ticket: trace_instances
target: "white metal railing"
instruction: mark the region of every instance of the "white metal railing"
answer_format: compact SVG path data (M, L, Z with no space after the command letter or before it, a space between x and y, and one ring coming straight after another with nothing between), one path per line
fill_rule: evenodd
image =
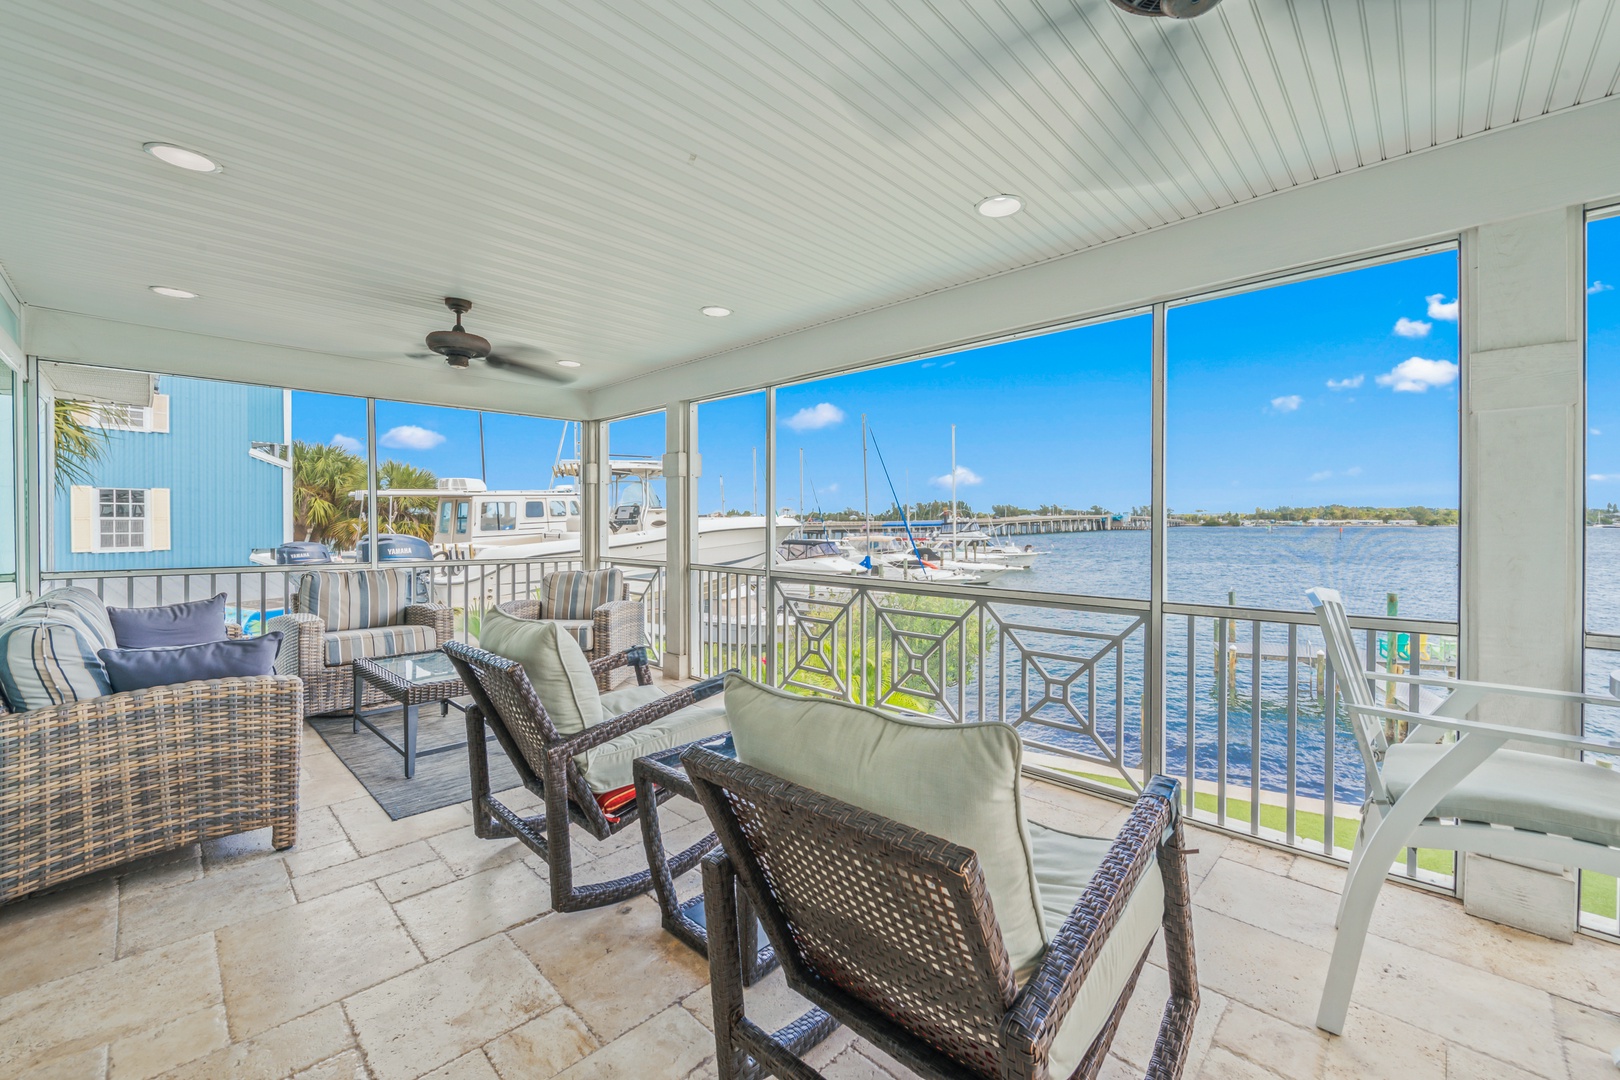
M630 600L640 600L644 609L648 645L655 660L662 657L667 648L668 592L668 580L665 562L652 560L611 557L603 560L603 565L619 567L624 572Z
M1582 928L1611 937L1620 937L1620 880L1613 876L1582 870L1579 874L1581 900L1580 917ZM1586 633L1584 688L1587 693L1597 695L1610 693L1610 675L1620 669L1620 635ZM1583 707L1583 729L1586 734L1601 737L1620 737L1620 708L1589 706ZM1585 758L1613 768L1620 768L1620 759L1606 755L1584 754Z

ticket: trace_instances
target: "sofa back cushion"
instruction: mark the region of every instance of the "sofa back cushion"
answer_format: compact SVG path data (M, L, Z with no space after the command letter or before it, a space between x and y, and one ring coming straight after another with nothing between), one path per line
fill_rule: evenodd
M811 789L971 849L977 854L1012 966L1021 979L1032 969L1046 947L1039 891L1034 877L1029 834L1023 818L1020 783L1021 743L1011 727L998 723L955 724L901 717L831 699L792 695L731 674L726 680L725 703L739 761Z
M479 644L484 650L522 664L539 699L559 734L565 738L600 723L604 716L601 698L588 662L579 644L565 628L555 621L520 619L493 608L482 621Z
M97 612L95 596L82 590L56 590L22 609L0 626L0 687L11 710L27 711L103 696L113 691L98 651L116 644L104 610ZM62 595L81 592L82 596Z
M543 584L543 617L549 619L574 620L590 620L597 607L623 599L626 591L623 573L618 567L595 571L561 571L548 575Z
M107 608L106 612L118 649L138 649L187 646L227 640L225 620L226 594L222 592L209 599L143 608Z
M113 691L119 693L152 687L197 681L272 674L282 634L276 630L260 637L217 641L178 647L118 648L101 650L99 655L106 667Z
M394 570L314 571L302 574L293 602L293 612L314 614L321 618L327 631L351 630L393 625L403 622L405 608L411 603L414 583L413 570Z

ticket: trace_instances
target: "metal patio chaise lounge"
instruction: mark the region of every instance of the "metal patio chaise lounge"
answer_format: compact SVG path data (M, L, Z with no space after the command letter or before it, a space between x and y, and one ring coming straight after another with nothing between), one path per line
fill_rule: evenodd
M1338 912L1336 938L1316 1025L1335 1035L1343 1031L1356 974L1377 895L1400 850L1408 847L1488 854L1620 875L1620 772L1581 760L1504 748L1508 742L1533 744L1551 751L1620 754L1620 743L1465 719L1467 713L1488 697L1514 697L1567 704L1617 705L1614 697L1365 669L1357 653L1342 598L1335 590L1316 588L1307 593L1325 636L1329 660L1342 686L1355 740L1364 762L1368 793ZM1450 690L1449 696L1429 713L1379 707L1370 685L1380 681ZM1406 738L1391 742L1385 722L1410 724Z
M578 760L588 752L722 692L719 678L683 688L566 737L560 734L520 662L452 640L443 645L473 700L466 717L475 834L484 839L515 837L546 860L553 910L567 912L609 905L649 891L653 878L647 869L613 880L575 885L569 822L602 841L637 822L640 814L652 809L631 803L609 814L599 803ZM492 730L526 789L544 799L544 813L524 817L495 798L490 789L486 728ZM651 687L652 679L645 647L639 646L590 662L593 676L629 666L639 687ZM677 876L691 869L716 843L711 835L668 859L671 873ZM661 803L671 794L659 789L654 798Z
M739 882L770 937L790 987L816 1007L772 1034L746 1016L741 961L737 948L710 948L714 1024L720 1080L747 1080L765 1074L811 1080L820 1076L799 1057L843 1023L923 1077L1048 1080L1051 1046L1144 875L1161 873L1166 894L1162 922L1171 989L1146 1076L1161 1079L1179 1076L1185 1065L1198 998L1176 782L1164 776L1153 779L1031 974L1018 986L979 861L974 851L695 746L681 758L723 845L702 862L710 942L737 942ZM1122 962L1135 965L1104 1019L1069 1080L1095 1077L1100 1072L1151 945Z

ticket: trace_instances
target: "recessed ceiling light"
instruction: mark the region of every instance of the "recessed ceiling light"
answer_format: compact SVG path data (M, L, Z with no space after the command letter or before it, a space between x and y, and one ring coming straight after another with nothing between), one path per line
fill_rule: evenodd
M148 289L161 296L179 299L191 299L198 298L198 294L186 290L165 286L152 285Z
M977 211L984 216L994 218L1006 217L1018 213L1023 207L1023 202L1019 197L1007 194L999 194L982 199L977 205Z
M556 365L567 368L577 368L581 367L581 363L573 360L558 360Z
M707 316L719 318L720 317L726 317L732 314L731 309L721 306L711 305L700 308L701 313Z
M222 168L211 159L199 153L170 144L153 142L143 144L143 149L148 153L166 163L190 171L207 173L220 172Z

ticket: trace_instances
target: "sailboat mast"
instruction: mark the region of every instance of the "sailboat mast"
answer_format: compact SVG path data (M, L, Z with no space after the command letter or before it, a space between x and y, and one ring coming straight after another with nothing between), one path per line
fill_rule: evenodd
M799 450L799 517L802 523L804 517L804 451L802 447Z
M752 514L758 515L758 477L757 466L758 446L752 447L752 461L753 507Z
M866 414L862 414L862 431L863 489L863 512L865 519L866 549L869 554L871 550L870 539L871 520L870 511L867 442L867 423Z
M952 546L954 551L957 529L956 523L957 513L957 472L956 449L956 427L953 423L951 430L951 525Z

